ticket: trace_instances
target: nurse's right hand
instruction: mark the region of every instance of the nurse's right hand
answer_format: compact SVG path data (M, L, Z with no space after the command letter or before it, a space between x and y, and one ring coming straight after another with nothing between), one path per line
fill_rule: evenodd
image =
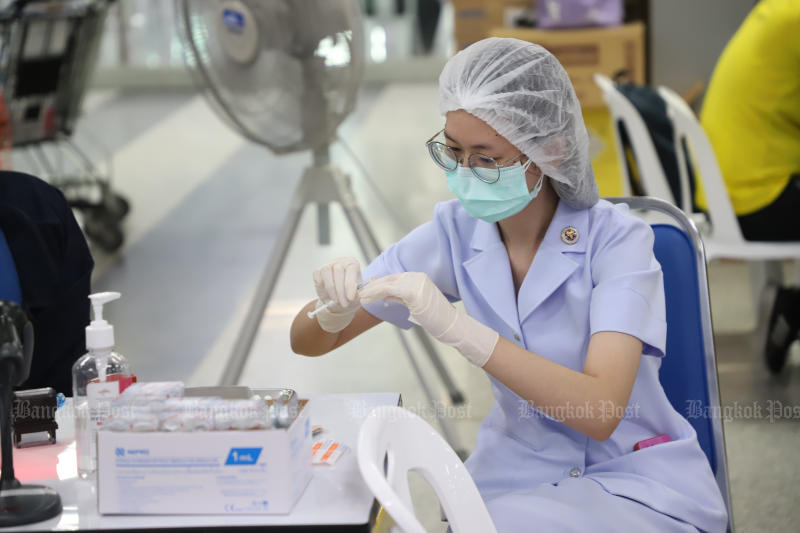
M353 257L337 259L313 272L313 278L318 300L316 307L318 309L326 304L330 303L327 308L320 310L315 316L321 328L330 333L336 333L344 329L352 320L356 312L361 306L358 291L358 286L361 282L361 270L359 262Z

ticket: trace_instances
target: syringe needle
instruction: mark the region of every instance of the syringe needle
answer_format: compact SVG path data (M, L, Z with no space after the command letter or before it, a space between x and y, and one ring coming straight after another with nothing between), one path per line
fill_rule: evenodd
M307 312L308 318L315 318L316 314L334 304L336 302L332 300L327 302L323 305L311 311ZM368 284L370 280L367 281L359 284L358 283L357 290L361 290L363 288Z

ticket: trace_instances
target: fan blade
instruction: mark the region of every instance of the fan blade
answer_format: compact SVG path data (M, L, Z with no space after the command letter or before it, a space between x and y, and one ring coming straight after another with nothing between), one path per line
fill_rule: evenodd
M215 108L229 124L246 137L269 147L277 153L303 149L329 143L333 140L337 127L353 108L363 65L363 41L360 15L357 3L349 0L178 0L179 16L183 23L183 36L187 46L187 62Z

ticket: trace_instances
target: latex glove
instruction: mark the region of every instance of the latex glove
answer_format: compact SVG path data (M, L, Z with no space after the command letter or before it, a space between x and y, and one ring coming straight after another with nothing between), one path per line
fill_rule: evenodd
M313 278L318 300L316 306L317 310L327 303L332 302L326 309L322 309L316 314L316 318L321 328L330 333L335 333L341 331L350 323L361 304L357 288L361 281L361 271L359 262L352 257L337 259L313 272Z
M396 301L405 305L409 310L412 321L416 322L438 340L457 349L472 363L481 367L488 361L499 338L498 333L453 306L425 273L407 272L388 276L372 281L360 291L361 303L366 305L377 301Z

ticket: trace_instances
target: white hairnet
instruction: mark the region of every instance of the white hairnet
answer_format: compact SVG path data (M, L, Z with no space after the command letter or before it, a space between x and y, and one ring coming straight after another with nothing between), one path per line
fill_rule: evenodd
M450 111L462 109L485 122L533 161L549 177L559 197L575 208L589 207L598 201L598 190L589 159L589 139L583 120L580 106L567 74L555 57L541 46L521 40L508 38L488 38L475 43L458 53L447 62L439 78L440 111L443 115Z

